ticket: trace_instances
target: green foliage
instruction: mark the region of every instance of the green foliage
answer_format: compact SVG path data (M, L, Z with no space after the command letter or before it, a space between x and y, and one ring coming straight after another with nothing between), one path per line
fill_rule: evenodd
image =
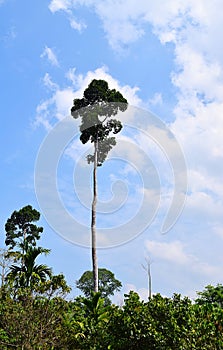
M70 312L69 322L66 318L68 329L69 334L72 334L73 341L70 345L72 344L71 349L81 349L92 350L107 349L107 335L106 331L110 316L111 306L104 306L104 301L101 297L99 291L98 293L92 292L90 298L85 298L79 297L72 305L71 310L73 310L72 316Z
M100 294L101 292L102 299L103 297L106 303L106 304L110 304L109 296L114 295L114 292L120 290L122 286L121 282L115 278L115 275L110 271L104 268L99 268L98 271L98 275L99 283L98 287ZM91 296L91 292L93 289L94 285L93 276L93 272L91 271L87 271L83 273L83 274L80 278L80 279L76 281L76 287L78 288L84 293L85 297L89 298Z
M42 282L38 285L36 285L34 291L37 293L41 293L39 294L44 295L50 298L58 296L62 296L60 297L67 295L71 290L71 289L67 284L67 283L63 274L59 274L57 275L51 275L50 279L46 280L47 281Z
M32 223L40 219L40 214L30 206L26 206L17 212L15 211L7 221L6 226L6 243L9 248L1 251L1 268L2 282L0 290L0 349L22 349L26 350L45 349L65 349L63 345L67 343L66 336L66 330L63 323L67 309L67 302L64 298L70 289L67 285L63 274L53 275L51 269L47 266L43 264L36 264L36 259L42 254L48 254L50 250L37 246L37 242L43 229Z
M171 298L162 297L160 294L155 295L147 302L141 301L136 292L130 292L125 298L123 307L118 307L113 305L105 307L99 293L94 294L89 298L80 298L72 303L69 321L67 324L68 335L72 330L73 338L72 349L83 349L98 350L102 349L119 350L142 350L146 349L151 350L190 350L194 349L211 350L221 350L223 347L223 336L222 332L223 328L223 317L222 309L210 304L203 305L193 304L189 298L176 294Z
M14 211L11 216L7 221L5 226L6 234L5 244L9 247L6 256L14 262L9 266L9 270L5 279L12 287L13 285L15 293L18 288L30 288L34 290L36 286L41 283L46 282L48 278L51 278L52 272L50 268L43 264L36 264L36 259L42 254L49 254L50 250L41 247L37 247L37 242L40 238L40 234L43 232L43 228L33 224L40 219L40 213L29 205L24 207L18 211Z
M200 292L197 293L199 297L199 298L195 299L198 304L210 303L220 307L223 308L223 285L219 284L215 287L211 285L206 286L204 291Z
M115 119L111 119L111 117L117 115L118 111L125 111L127 108L127 100L122 95L122 94L114 89L110 90L106 81L94 79L84 91L84 95L82 99L74 99L71 111L72 116L76 119L80 117L81 121L80 129L81 133L80 139L83 144L87 143L89 141L93 143L97 142L97 166L101 166L106 158L108 153L116 143L115 137L109 137L110 133L116 134L120 132L122 128L121 122ZM94 162L95 154L89 154L87 158L88 163Z
M110 340L110 349L130 349L170 350L175 349L183 350L188 349L222 349L223 342L222 327L222 312L220 308L211 308L207 309L200 305L194 304L187 298L183 298L179 295L174 295L173 298L165 298L158 294L153 296L148 302L140 301L139 297L135 292L131 292L126 296L125 303L122 309L117 308L110 319L107 330L106 330Z
M16 288L23 287L30 287L34 288L34 286L40 282L45 282L49 276L51 278L52 271L49 267L43 264L36 265L35 260L41 254L48 254L50 250L40 247L36 247L28 246L26 251L23 257L23 261L22 265L20 264L15 264L11 265L10 270L7 276L7 280L13 283Z
M50 298L60 295L65 295L70 292L70 287L68 287L63 274L55 275L52 274L52 269L44 264L37 264L36 259L43 254L47 255L51 250L36 246L36 241L40 239L40 233L44 230L40 227L38 227L32 223L40 219L40 213L30 206L26 206L19 211L18 212L14 211L11 217L7 220L6 227L6 242L10 248L1 254L2 286L11 291L11 294L14 299L26 299L27 295L26 294L46 296ZM6 266L7 268L7 275L6 272Z
M122 307L113 305L105 306L104 300L99 293L92 293L90 298L79 297L73 301L67 301L60 296L54 297L44 296L37 293L30 293L30 288L24 288L16 300L11 297L11 291L0 293L0 348L4 350L17 348L22 349L32 349L97 350L142 350L146 349L151 350L219 350L223 349L223 312L222 308L211 303L198 304L185 297L176 294L171 298L164 297L159 294L154 295L147 302L141 301L137 293L131 292L126 296Z
M40 254L49 252L49 250L36 246L40 231L33 230L35 236L31 235L32 230L26 229L32 225L26 217L20 226L21 220L14 222L15 230L8 231L9 249L1 251L2 283L0 289L0 349L5 350L17 349L30 350L146 350L223 350L223 286L219 284L215 286L208 285L202 292L198 292L198 297L193 303L189 298L176 294L171 298L164 297L159 294L154 295L146 301L141 301L137 293L131 292L125 296L123 306L106 305L106 298L114 292L115 288L121 288L121 282L117 281L112 273L105 269L99 269L99 285L102 292L97 293L91 292L92 286L92 271L86 271L78 281L88 297L79 297L72 301L66 301L65 296L70 291L63 274L53 275L51 271L46 265L36 265L36 259ZM13 283L5 283L5 273L9 267L10 271L8 278ZM30 238L26 241L28 231Z
M43 228L35 225L34 222L38 221L40 217L40 213L37 210L33 209L31 205L27 205L18 211L14 211L11 216L7 221L5 227L6 235L5 244L12 250L16 245L19 251L24 250L26 244L36 245L36 241L40 239L40 235L43 231Z
M45 298L39 297L33 298L28 289L23 289L23 298L14 300L8 295L1 300L0 309L0 349L22 349L26 350L53 349L64 349L64 342L66 339L66 335L63 326L63 316L66 310L66 302L62 299L54 299L50 300Z

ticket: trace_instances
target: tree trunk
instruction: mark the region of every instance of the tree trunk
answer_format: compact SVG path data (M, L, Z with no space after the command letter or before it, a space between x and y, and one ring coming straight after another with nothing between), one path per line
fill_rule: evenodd
M143 269L147 272L148 276L148 298L151 299L152 295L152 282L151 267L151 262L148 258L144 259L146 260L146 265L142 264Z
M151 270L151 264L149 264L148 269L148 280L149 294L149 299L151 299L152 295L152 285Z
M93 180L93 190L92 211L91 231L92 249L92 259L93 271L94 291L98 293L98 267L97 262L96 241L96 214L97 194L97 165L98 159L97 161L98 151L98 141L97 139L94 143L94 159Z

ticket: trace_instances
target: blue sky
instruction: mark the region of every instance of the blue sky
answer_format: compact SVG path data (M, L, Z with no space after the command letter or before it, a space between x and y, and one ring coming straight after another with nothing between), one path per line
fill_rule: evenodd
M123 294L134 288L144 299L147 294L147 276L141 265L148 257L151 261L153 292L171 296L175 291L192 297L207 284L222 283L223 207L222 165L223 151L223 57L220 38L222 23L222 15L219 10L221 4L220 0L187 1L173 0L168 1L122 0L58 0L33 2L29 1L1 0L0 4L1 102L2 127L1 132L1 246L4 246L4 224L13 211L30 203L41 212L44 229L41 244L53 251L45 262L53 268L55 273L63 272L73 289L73 296L79 293L73 283L84 271L91 268L90 249L81 245L89 239L91 167L86 164L85 157L89 150L78 141L78 122L68 120L73 99L82 96L84 90L92 79L105 79L111 88L116 88L127 98L130 106L128 113L120 116L125 126L118 138L118 144L104 165L99 170L98 240L103 249L98 250L99 266L111 269L123 284L122 292L116 299L121 299ZM174 197L176 201L172 217L178 220L166 234L161 233L163 222ZM46 171L49 183L38 182L35 189L34 179L41 179L37 159L39 153L42 157L41 170ZM56 184L56 191L65 209L54 206L51 184ZM62 128L70 125L72 132L57 134L57 125ZM53 174L53 159L58 151L58 171ZM177 212L183 205L187 182L186 200L181 216ZM43 140L50 141L48 149ZM106 236L106 230L114 231Z

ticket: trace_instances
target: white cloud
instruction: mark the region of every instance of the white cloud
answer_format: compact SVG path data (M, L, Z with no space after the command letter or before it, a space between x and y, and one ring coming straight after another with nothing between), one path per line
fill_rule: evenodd
M53 82L49 74L50 73L46 73L43 79L44 86L48 88L48 89L52 91L56 91L59 88L57 84Z
M81 32L87 27L85 23L81 21L82 22L78 22L72 15L71 13L70 15L70 24L72 28L80 32Z
M53 102L51 99L49 99L39 104L36 109L36 116L33 126L36 127L42 126L48 131L52 128L50 114L50 107Z
M46 57L50 63L54 66L59 66L59 63L55 54L52 48L50 48L46 46L43 52L40 57L43 58L45 58Z
M124 45L128 45L146 34L145 26L148 22L152 24L155 32L163 43L169 41L175 41L178 29L185 26L185 19L188 26L194 21L206 19L207 14L203 7L195 4L192 0L190 0L185 3L180 0L171 0L165 3L161 0L151 3L144 0L128 0L128 7L125 0L115 1L117 0L78 0L74 1L62 0L53 0L49 7L52 12L60 10L71 13L71 12L75 12L77 5L92 7L102 22L105 33L110 44L113 49L118 50Z
M123 285L122 292L116 292L114 296L112 298L112 302L115 304L120 306L121 308L124 304L124 296L125 294L129 294L131 291L136 292L139 296L141 300L148 301L148 290L145 288L137 288L136 285L135 285L131 283L127 283Z
M140 296L141 300L146 300L144 301L148 300L148 290L145 288L137 288L134 284L128 283L124 286L124 294L128 294L132 291L137 293Z
M68 0L52 0L49 6L49 8L53 13L58 11L61 10L65 10L71 5L72 1Z
M153 106L160 105L163 103L162 96L162 94L160 93L155 93L153 97L149 99L149 106Z
M70 9L73 5L73 1L71 0L52 0L50 4L49 3L49 8L52 13L54 13L58 11L65 11L67 14L71 27L76 30L80 32L82 32L82 30L86 28L86 24L82 21L77 21L72 12Z
M178 240L169 242L163 242L152 240L147 240L145 243L146 248L151 256L154 257L155 261L165 262L165 264L169 263L175 266L179 266L186 271L189 271L191 275L195 276L200 276L218 280L221 275L221 266L215 266L203 261L198 257L186 251L190 249L190 248ZM171 269L171 265L168 265L168 269Z
M88 85L93 79L101 79L107 81L110 89L115 89L121 92L125 97L128 101L128 103L132 105L139 106L142 102L138 96L137 95L138 90L139 92L139 87L132 87L128 85L121 85L119 81L111 76L108 72L108 68L105 66L101 66L103 67L98 68L94 71L88 71L85 75L85 76L81 74L76 74L76 70L74 69L69 70L67 77L73 82L74 86L78 91L74 94L78 96L78 97L82 96L85 89Z
M188 218L221 222L221 215L223 207L222 197L223 189L221 176L223 169L223 147L222 143L223 127L222 117L223 111L223 56L219 49L219 42L217 33L219 33L222 21L222 15L219 11L220 1L213 2L205 1L201 3L189 1L185 3L178 1L174 10L172 6L173 2L169 2L164 5L165 14L161 11L158 16L148 17L153 25L154 31L162 43L170 42L174 44L175 64L175 69L172 73L172 83L177 89L177 104L174 110L176 120L172 123L171 128L181 144L188 164L189 186L190 195L187 202Z
M48 131L54 126L55 122L64 118L70 113L70 108L72 103L73 97L73 90L70 88L60 89L59 85L52 81L52 79L48 73L46 73L43 79L43 83L46 88L49 89L52 94L51 97L46 100L40 102L36 109L36 117L34 122L34 126L37 127L41 125Z
M56 91L55 95L54 96L54 101L56 109L56 115L57 119L61 120L62 119L66 116L70 114L71 101L73 100L73 92L71 88L67 88L65 89Z
M150 254L156 258L167 260L173 263L180 264L187 264L190 262L190 258L184 251L184 245L179 241L169 242L171 243L163 242L151 241L147 241L146 243L146 247Z

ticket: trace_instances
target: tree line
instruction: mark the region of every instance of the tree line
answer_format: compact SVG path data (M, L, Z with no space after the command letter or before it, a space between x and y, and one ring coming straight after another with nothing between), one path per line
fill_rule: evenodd
M37 258L43 254L49 255L50 250L38 245L43 229L36 224L40 217L40 213L29 205L18 211L14 211L5 226L5 248L1 250L0 325L0 350L12 349L37 350L43 349L56 350L76 350L80 349L95 350L131 350L135 349L162 350L187 350L191 349L218 350L223 349L223 288L221 284L214 286L209 285L202 292L198 292L197 299L193 301L176 293L170 298L157 294L153 295L146 301L142 301L137 293L132 291L124 296L123 305L113 305L109 297L116 291L121 289L121 282L117 280L112 272L104 268L99 269L99 292L94 292L94 280L92 271L85 271L76 284L83 294L71 300L67 297L71 289L68 285L63 274L54 275L52 269L46 265L37 263Z

